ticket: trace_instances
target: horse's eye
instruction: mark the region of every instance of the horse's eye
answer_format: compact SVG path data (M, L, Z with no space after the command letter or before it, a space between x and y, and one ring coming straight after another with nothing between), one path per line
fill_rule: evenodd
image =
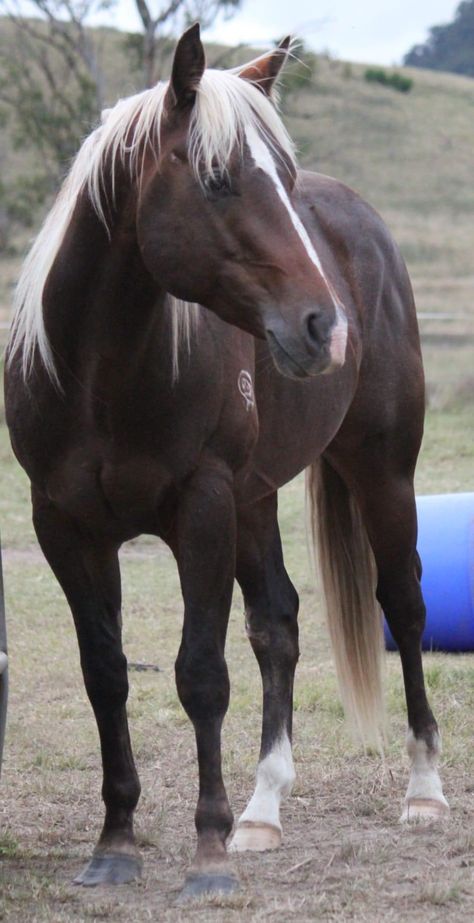
M216 169L214 169L212 173L207 176L204 180L204 187L209 196L214 197L230 194L231 190L230 180L228 174Z

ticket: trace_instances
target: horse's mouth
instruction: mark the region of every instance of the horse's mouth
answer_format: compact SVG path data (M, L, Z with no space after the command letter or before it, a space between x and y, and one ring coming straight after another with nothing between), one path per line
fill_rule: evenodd
M298 380L316 376L325 372L331 364L331 360L329 349L324 345L317 357L302 358L299 354L297 359L289 350L287 346L284 346L271 330L266 329L266 338L274 364L279 372L286 377Z

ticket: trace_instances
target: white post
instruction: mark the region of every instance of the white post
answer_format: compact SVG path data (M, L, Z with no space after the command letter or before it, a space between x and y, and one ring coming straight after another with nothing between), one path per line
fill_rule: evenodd
M2 758L6 723L8 695L8 663L7 648L6 625L2 570L1 547L0 541L0 775L1 773Z

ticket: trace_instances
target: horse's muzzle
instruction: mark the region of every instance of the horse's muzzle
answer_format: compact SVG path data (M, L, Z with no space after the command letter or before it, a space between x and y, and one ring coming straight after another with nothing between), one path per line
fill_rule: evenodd
M341 308L337 307L335 316L329 317L327 312L312 310L306 313L301 320L297 330L284 319L281 314L274 316L266 315L265 332L268 345L275 364L280 373L290 378L301 379L331 372L342 366L345 360L347 341L347 320Z

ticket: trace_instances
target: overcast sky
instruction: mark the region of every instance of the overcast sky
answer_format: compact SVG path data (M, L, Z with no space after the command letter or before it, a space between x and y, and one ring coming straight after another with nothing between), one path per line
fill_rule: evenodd
M244 0L241 11L227 22L221 19L205 34L205 38L232 44L240 43L266 43L287 33L296 34L315 50L328 50L340 58L362 62L387 64L400 63L403 56L414 44L425 40L430 26L450 22L460 0L369 0ZM133 0L118 0L118 6L107 16L108 22L132 31L139 28Z

